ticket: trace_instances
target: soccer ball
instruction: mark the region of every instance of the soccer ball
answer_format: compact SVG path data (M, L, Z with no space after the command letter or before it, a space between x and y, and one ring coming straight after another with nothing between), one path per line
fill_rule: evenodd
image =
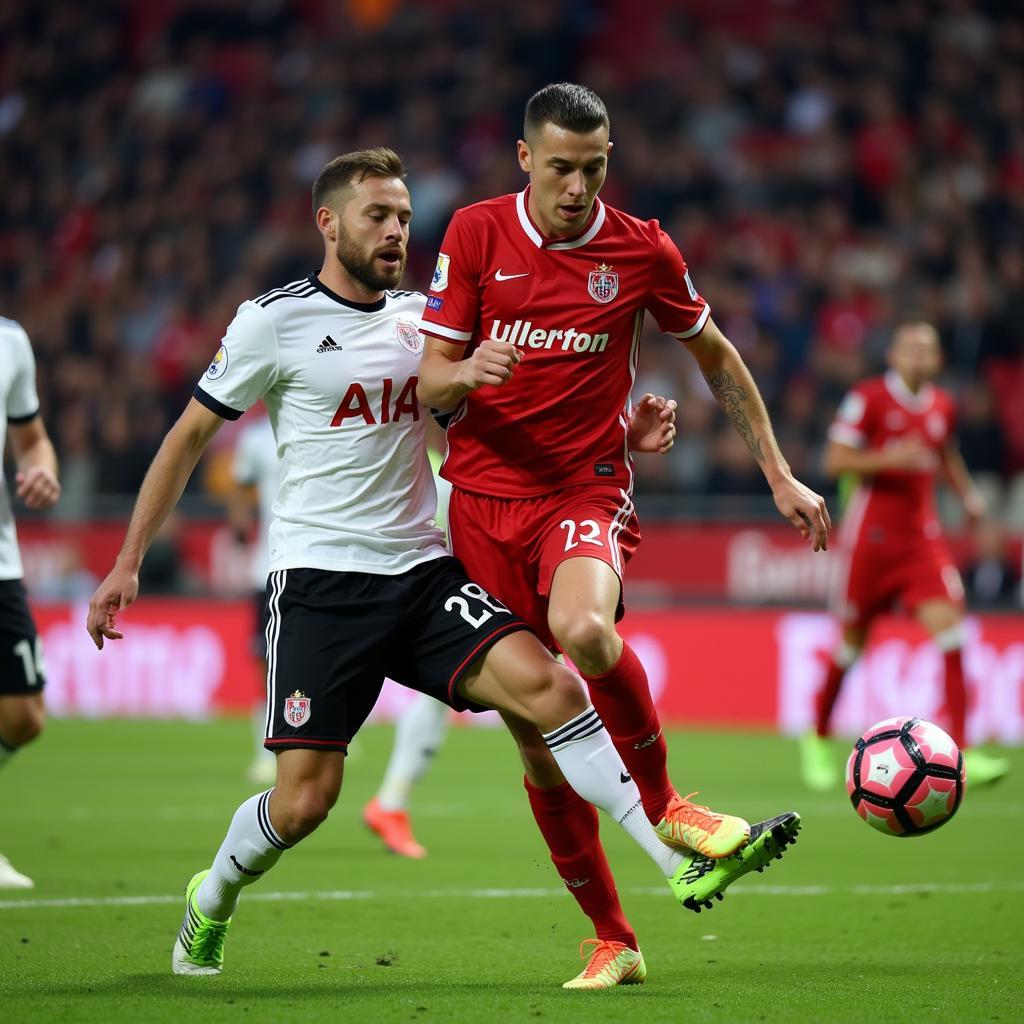
M933 831L951 818L960 806L965 786L963 758L953 739L935 724L915 718L898 717L885 720L868 729L857 741L847 763L846 786L854 809L868 824L887 835L906 837L921 835Z

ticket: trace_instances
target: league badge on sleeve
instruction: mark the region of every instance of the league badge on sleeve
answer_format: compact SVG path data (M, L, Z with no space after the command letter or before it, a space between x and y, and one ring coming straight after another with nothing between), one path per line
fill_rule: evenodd
M205 375L207 379L212 380L218 379L224 375L228 367L228 352L225 345L221 345L210 364Z
M448 278L450 263L450 257L443 253L439 253L434 272L432 277L431 286L431 291L442 291L446 289L448 285Z
M296 690L293 694L285 699L284 710L284 717L288 725L297 728L308 721L310 717L311 698L305 696L300 690Z
M611 270L611 266L603 263L596 266L595 270L590 272L588 279L588 292L595 301L604 304L611 302L617 296L619 284L619 275Z

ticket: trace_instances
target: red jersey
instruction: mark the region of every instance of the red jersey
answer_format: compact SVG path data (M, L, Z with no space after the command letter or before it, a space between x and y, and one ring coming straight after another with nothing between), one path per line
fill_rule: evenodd
M934 487L942 453L955 431L955 404L951 394L927 384L916 395L908 389L898 374L891 371L883 376L864 381L847 394L828 433L831 439L855 448L880 449L902 439L918 438L933 456L928 467L920 470L887 470L865 478L851 498L844 522L845 543L854 546L865 541L877 543L911 534L931 539L941 534L935 506Z
M529 497L584 483L612 484L628 490L633 480L626 437L644 311L650 310L662 330L682 340L699 334L710 311L691 283L683 257L656 221L643 222L597 201L587 228L572 239L545 239L528 215L528 190L458 209L447 229L421 324L424 333L472 349L487 337L517 345L524 357L510 381L500 387L485 386L467 394L450 421L442 475L461 489L501 497Z

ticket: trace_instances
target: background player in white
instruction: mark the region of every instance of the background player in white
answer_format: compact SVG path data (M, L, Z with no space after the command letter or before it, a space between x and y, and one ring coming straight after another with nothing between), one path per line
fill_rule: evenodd
M254 538L251 554L250 573L253 595L253 654L258 663L261 681L266 679L266 628L268 617L266 586L270 564L268 532L272 517L273 504L279 483L279 463L275 438L269 417L261 416L243 428L238 437L232 463L233 488L229 498L229 519L239 538ZM272 785L276 777L276 758L264 745L266 710L265 691L261 690L253 709L253 724L256 743L253 758L247 773L250 781L257 784Z
M377 149L339 157L322 171L312 189L317 222L325 247L320 273L242 304L193 399L164 440L146 476L117 562L91 599L86 626L97 647L121 638L116 617L138 597L138 571L148 545L175 504L204 449L225 419L234 419L262 397L270 413L281 459L281 479L271 532L267 745L278 752L278 779L274 789L255 795L238 807L210 870L197 873L187 885L185 917L172 955L172 970L180 974L217 974L222 969L224 938L242 888L266 874L287 850L322 824L341 791L345 749L371 710L386 675L465 710L493 707L535 723L560 769L580 794L611 814L655 861L680 900L693 898L717 880L688 871L693 855L663 845L645 817L638 793L576 676L555 660L526 626L463 574L433 522L436 498L424 446L424 411L414 397L422 338L412 319L422 307L422 295L386 290L402 279L411 211L401 162L393 152ZM638 982L645 975L644 959L635 951L633 974Z
M40 734L44 723L43 691L45 674L40 641L28 606L11 504L5 481L0 473L0 768L22 747ZM18 323L0 317L0 457L8 436L16 465L15 497L31 510L44 510L54 505L60 497L56 456L42 419L35 384L36 368L28 335ZM14 869L6 858L0 854L0 888L32 888L32 879Z

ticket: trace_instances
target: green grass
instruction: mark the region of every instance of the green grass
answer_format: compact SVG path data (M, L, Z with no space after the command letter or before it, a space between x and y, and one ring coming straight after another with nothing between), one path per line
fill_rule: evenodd
M189 875L209 863L236 805L253 791L241 776L249 754L247 722L226 721L209 724L53 722L38 744L13 761L0 776L1 850L37 881L33 892L0 892L0 1019L7 1021L343 1021L546 1021L550 1022L1020 1020L1024 987L1024 872L1022 868L1024 751L1012 751L1017 773L997 788L968 794L957 819L932 836L906 841L883 837L858 820L843 796L810 796L799 788L792 745L764 735L674 733L670 742L674 778L710 804L757 818L794 806L806 822L800 843L767 873L736 884L723 904L698 917L677 907L649 861L613 826L601 825L627 910L640 936L649 971L647 985L599 993L563 993L559 984L578 971L577 942L589 934L585 921L560 887L529 814L510 740L491 730L456 729L415 799L417 833L431 853L422 863L387 857L359 822L359 810L376 785L390 745L390 729L369 728L356 740L340 804L320 831L282 859L271 875L246 891L229 935L225 974L213 979L172 977L168 961ZM31 902L74 899L109 901L102 905L40 906ZM165 897L167 902L109 902L127 897ZM270 900L273 894L310 893L309 898Z

